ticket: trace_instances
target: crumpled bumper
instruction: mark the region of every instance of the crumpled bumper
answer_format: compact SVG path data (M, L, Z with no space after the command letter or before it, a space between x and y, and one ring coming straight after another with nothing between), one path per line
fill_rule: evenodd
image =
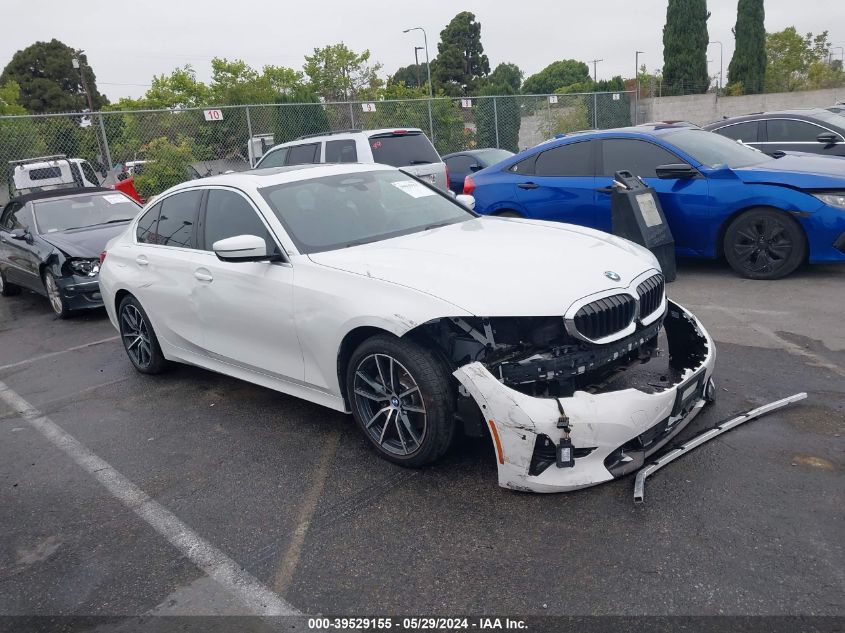
M665 322L670 357L680 372L680 380L664 389L650 394L633 388L603 393L575 392L570 398L541 398L525 395L502 384L478 361L457 368L454 374L480 407L492 435L497 460L499 485L512 489L545 493L569 491L601 483L637 470L648 456L657 451L682 430L714 395L712 379L716 353L712 339L694 315L670 300ZM559 402L566 416L575 456L573 467L558 467L555 463L538 461L538 446L557 444L565 432L558 425L561 415Z

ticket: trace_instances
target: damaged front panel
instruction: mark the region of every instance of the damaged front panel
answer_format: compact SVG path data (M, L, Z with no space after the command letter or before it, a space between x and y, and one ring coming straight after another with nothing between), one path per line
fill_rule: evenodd
M637 469L645 459L675 435L698 413L712 392L711 376L716 357L712 341L693 315L669 301L664 318L637 328L634 334L601 346L584 346L549 328L540 328L551 341L543 352L528 346L508 346L509 336L498 337L502 327L490 318L495 341L491 346L463 348L467 362L453 372L469 395L475 400L496 442L500 484L509 488L547 492L570 490L607 481ZM563 439L570 442L575 465L569 468L557 468L555 451ZM561 411L563 407L568 433L560 427Z

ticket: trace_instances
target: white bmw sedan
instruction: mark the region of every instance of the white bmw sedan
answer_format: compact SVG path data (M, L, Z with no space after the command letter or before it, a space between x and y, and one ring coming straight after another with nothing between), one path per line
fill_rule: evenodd
M542 492L564 491L599 483L631 472L686 425L711 397L715 352L711 338L693 315L667 299L657 260L647 250L619 238L581 227L530 220L479 217L457 200L399 170L383 166L348 164L264 169L188 182L168 190L142 211L124 234L109 243L100 272L100 288L110 318L120 334L129 359L140 373L159 373L172 361L200 366L352 414L368 442L385 458L408 467L429 464L445 454L457 433L489 437L503 487Z

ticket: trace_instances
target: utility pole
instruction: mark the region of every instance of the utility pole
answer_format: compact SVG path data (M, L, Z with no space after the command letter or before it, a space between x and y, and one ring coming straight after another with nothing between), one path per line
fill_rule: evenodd
M639 65L638 61L639 55L645 53L642 51L635 51L635 86L636 90L635 101L634 125L638 125L638 109L640 94Z
M597 82L597 75L596 66L598 62L602 62L604 60L602 59L595 59L589 61L588 64L591 63L593 64L593 71L594 69L593 75L594 83Z
M431 78L429 53L428 48L426 31L421 27L413 27L403 30L403 33L408 33L411 31L418 30L422 31L424 38L424 46L426 54L426 62L429 91L428 111L430 127L431 139L434 142L435 136L433 125L432 107L433 93L433 86Z
M421 87L421 81L420 68L418 56L418 51L423 50L423 47L416 46L414 47L415 59L415 67L416 71L417 87Z
M89 120L92 127L94 124L94 110L91 92L88 88L81 57L85 50L77 50L72 60L72 66L79 71L82 88L87 100L89 113ZM93 127L100 154L101 164L105 161L107 171L112 169L111 158L104 126L102 119L102 115L100 115L100 126L103 137L102 141L99 134Z
M717 95L721 92L723 85L723 44L719 41L712 41L707 44L718 44L720 48L720 68L718 90Z

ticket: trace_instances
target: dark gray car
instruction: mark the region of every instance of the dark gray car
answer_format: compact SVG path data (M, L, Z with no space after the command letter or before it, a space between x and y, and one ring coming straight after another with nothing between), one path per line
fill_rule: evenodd
M726 119L704 126L704 129L742 142L775 157L780 152L802 152L820 154L830 156L845 156L845 118L822 108L813 108L760 113Z
M0 212L0 296L11 296L26 288L47 297L55 314L62 319L77 310L102 307L98 276L101 254L108 241L124 230L140 209L137 203L122 193L110 189L90 188L77 188L38 192L14 198Z

